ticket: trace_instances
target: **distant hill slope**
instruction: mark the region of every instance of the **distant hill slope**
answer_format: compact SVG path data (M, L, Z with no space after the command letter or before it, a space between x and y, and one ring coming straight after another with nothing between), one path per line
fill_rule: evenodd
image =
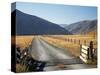
M84 34L92 31L96 31L97 29L97 20L84 20L86 21L82 21L71 24L65 27L65 28L71 32L71 33L76 34Z
M12 17L11 16L12 20L13 21L14 21L14 17L16 16L16 35L36 35L51 34L59 34L57 35L62 34L72 34L70 32L56 24L55 24L43 19L36 16L27 14L20 11L16 9L16 10L13 11L11 15ZM15 23L11 23L13 24Z
M59 26L63 27L63 28L69 25L65 24L59 24Z

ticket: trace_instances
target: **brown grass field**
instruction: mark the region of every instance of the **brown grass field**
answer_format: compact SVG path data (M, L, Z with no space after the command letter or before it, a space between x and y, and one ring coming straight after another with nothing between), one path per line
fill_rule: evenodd
M71 53L73 56L78 57L79 57L80 53L80 46L81 44L88 45L89 45L89 42L92 41L93 41L95 50L97 47L97 38L96 37L98 36L94 35L93 36L93 32L91 36L90 33L86 35L45 35L41 36L41 40L42 39L47 42L57 47L63 48L67 51ZM29 47L28 46L31 42L35 36L30 36L26 35L28 36L16 36L16 46L20 47L21 49L21 50L25 48L25 47ZM68 40L69 38L69 42Z
M72 55L76 57L79 57L80 55L80 44L82 44L89 45L89 42L92 41L94 42L94 48L97 48L97 41L96 37L95 37L92 35L93 36L89 35L50 35L52 36L48 35L50 36L43 36L40 38L47 42L57 47L62 48L63 48L67 51ZM72 39L72 41L68 41L68 40L66 42L66 38L67 39ZM80 39L80 43L79 42ZM85 41L85 42L84 43L84 41Z
M16 46L21 47L19 48L23 49L28 46L31 42L33 40L34 36L16 36Z

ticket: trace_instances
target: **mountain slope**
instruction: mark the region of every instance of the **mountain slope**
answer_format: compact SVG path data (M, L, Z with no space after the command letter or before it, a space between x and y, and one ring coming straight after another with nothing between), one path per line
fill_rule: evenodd
M59 26L63 27L63 28L69 25L65 24L59 24Z
M76 34L84 34L92 31L96 31L97 29L97 20L84 20L86 21L82 21L71 24L65 27L65 28L71 32L71 33Z
M55 24L43 19L36 16L27 14L20 11L16 9L17 10L13 11L11 15L12 15L12 22L14 18L16 15L16 34L19 35L34 35L32 34L36 35L51 34L70 34L70 32L56 24Z

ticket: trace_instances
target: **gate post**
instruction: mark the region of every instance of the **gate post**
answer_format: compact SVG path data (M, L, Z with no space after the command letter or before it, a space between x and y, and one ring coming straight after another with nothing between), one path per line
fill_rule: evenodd
M89 55L91 60L93 61L94 58L93 53L93 41L90 41L89 50L89 54L91 55Z
M80 55L81 57L81 52L82 46L80 43Z
M89 47L87 50L87 59L89 60L90 59L89 54Z

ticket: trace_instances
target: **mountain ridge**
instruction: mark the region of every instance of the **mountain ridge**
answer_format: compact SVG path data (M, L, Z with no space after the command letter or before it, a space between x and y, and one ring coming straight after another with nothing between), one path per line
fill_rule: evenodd
M75 34L83 34L93 31L97 30L97 20L96 19L94 20L85 20L73 23L65 27L63 27L72 33Z
M32 15L24 13L23 12L18 10L19 9L14 10L11 14L12 22L15 17L16 21L16 24L15 22L16 26L16 35L42 35L47 34L48 35L49 34L53 34L51 35L56 34L58 35L63 34L71 34L69 31L58 25L48 21L39 17ZM12 24L14 24L13 22Z

